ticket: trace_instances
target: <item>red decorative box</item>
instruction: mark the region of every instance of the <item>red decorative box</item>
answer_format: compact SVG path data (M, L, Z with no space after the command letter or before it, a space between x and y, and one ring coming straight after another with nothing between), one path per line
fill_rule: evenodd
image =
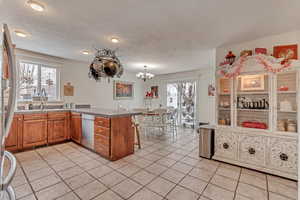
M267 124L260 122L256 122L246 121L242 123L242 126L248 128L264 129L265 129L269 128L267 126Z
M282 86L277 90L282 91L288 91L290 89L286 86Z
M265 54L266 56L267 52L267 49L265 48L255 48L255 54Z

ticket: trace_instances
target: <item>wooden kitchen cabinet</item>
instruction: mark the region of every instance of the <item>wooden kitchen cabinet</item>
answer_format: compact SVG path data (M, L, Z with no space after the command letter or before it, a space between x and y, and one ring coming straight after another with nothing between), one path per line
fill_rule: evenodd
M22 144L23 148L38 146L47 144L47 116L46 112L41 114L26 114L24 115L23 128L23 140Z
M114 117L110 118L102 117L96 117L94 123L94 149L97 153L106 158L110 160L117 160L134 153L134 130L132 126L131 116L122 116L120 117Z
M134 153L134 129L132 124L132 120L131 116L124 116L120 117L115 117L111 118L111 160L117 160Z
M68 139L68 133L67 133L69 128L68 127L68 113L64 112L50 112L52 113L48 113L48 143L55 143L64 141Z
M22 149L22 140L23 122L23 115L14 115L14 116L8 136L5 141L5 146L6 150L11 151L16 151Z
M94 149L97 153L106 158L110 159L110 118L98 117L96 117L94 123Z
M72 140L80 144L81 143L82 133L82 129L81 114L79 113L71 113L71 120L70 124L71 128L69 129L71 129L71 133L70 135Z

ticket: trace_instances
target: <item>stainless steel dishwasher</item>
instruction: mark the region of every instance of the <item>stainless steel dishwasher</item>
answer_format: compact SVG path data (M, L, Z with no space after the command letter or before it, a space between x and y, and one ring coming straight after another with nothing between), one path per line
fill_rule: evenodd
M95 116L93 115L82 114L82 139L81 144L86 147L93 150L94 148L94 122Z

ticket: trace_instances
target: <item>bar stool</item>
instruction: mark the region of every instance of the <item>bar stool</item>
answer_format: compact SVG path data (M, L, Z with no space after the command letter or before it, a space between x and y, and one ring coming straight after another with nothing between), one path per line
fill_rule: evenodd
M135 145L138 145L138 148L141 149L140 135L139 126L138 120L137 120L135 116L133 116L132 119L132 125L134 129L135 135L136 140L137 138L137 142L135 142Z

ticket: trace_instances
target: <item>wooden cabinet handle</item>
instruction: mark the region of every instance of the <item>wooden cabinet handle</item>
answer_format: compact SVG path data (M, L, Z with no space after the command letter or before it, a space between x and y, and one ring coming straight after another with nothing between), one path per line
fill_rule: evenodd
M280 159L283 161L287 161L288 159L288 155L284 153L281 153L280 155Z
M223 147L224 149L228 149L229 147L228 143L223 143Z
M257 153L256 152L254 148L249 148L248 150L249 154L253 155L253 154Z

